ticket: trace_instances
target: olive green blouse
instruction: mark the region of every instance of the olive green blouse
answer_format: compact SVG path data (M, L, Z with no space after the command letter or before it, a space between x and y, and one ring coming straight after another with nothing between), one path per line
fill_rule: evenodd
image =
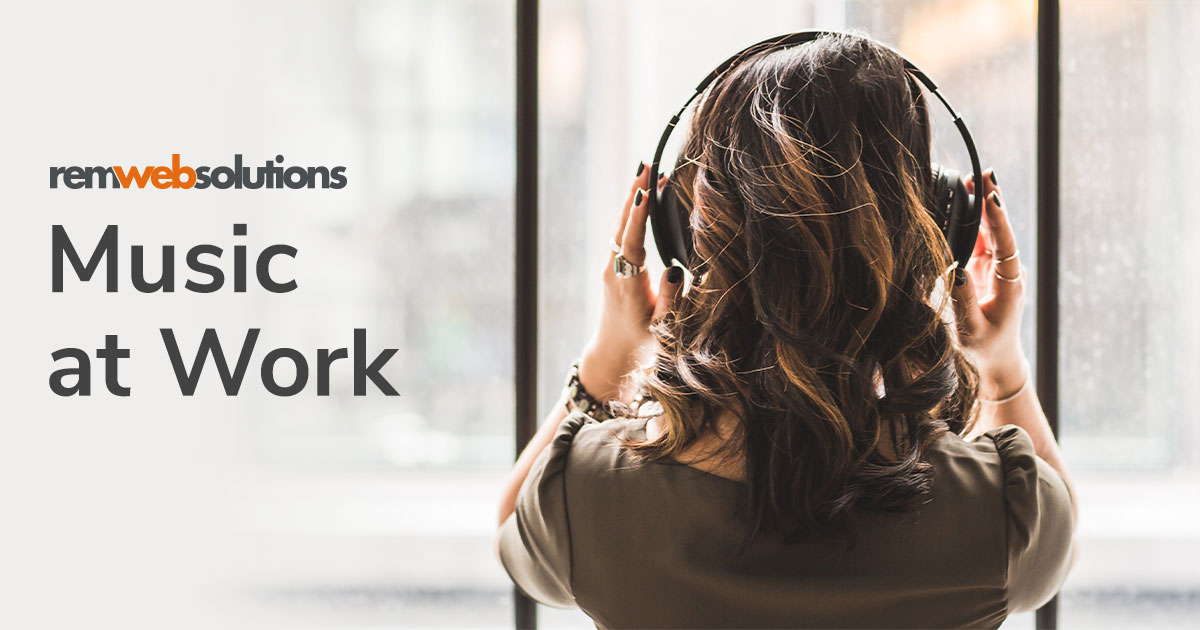
M1069 569L1074 528L1070 496L1062 477L1035 453L1027 432L1015 426L999 427L970 442L946 433L926 455L935 472L931 499L912 514L857 513L851 517L852 543L786 543L763 535L743 551L745 526L737 506L744 485L677 462L647 462L622 448L619 437L645 438L645 418L598 422L575 411L563 420L549 447L540 454L519 493L515 513L501 526L501 561L516 584L536 600L555 606L578 606L602 628L929 628L998 626L1009 613L1035 608L1054 595Z

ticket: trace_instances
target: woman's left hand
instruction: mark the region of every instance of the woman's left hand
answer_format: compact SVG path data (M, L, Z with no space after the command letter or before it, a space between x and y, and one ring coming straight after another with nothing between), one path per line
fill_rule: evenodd
M635 275L620 278L615 274L614 261L618 253L610 250L603 273L604 299L599 325L582 354L579 372L580 381L592 396L603 402L619 398L621 379L633 369L638 354L652 339L648 326L669 311L682 286L683 270L677 266L665 270L657 297L651 287L648 274L643 267L646 260L645 242L648 213L649 170L644 163L639 163L637 175L622 209L613 240L624 259L639 269Z

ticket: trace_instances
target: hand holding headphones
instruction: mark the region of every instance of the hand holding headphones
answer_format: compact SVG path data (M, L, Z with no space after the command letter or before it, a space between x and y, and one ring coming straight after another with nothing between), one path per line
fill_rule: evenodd
M645 244L649 207L650 172L644 163L639 163L636 176L623 206L617 226L610 242L610 251L603 272L604 298L599 326L583 352L579 368L579 380L592 396L603 403L618 398L621 378L631 371L640 352L647 348L651 340L649 325L669 311L682 289L683 269L671 265L663 274L657 297L651 289L649 276L645 271L646 251Z
M981 228L975 243L972 259L967 267L966 282L956 287L953 295L960 342L980 372L981 401L999 402L1006 401L1029 386L1029 369L1019 339L1024 299L1024 271L1020 261L1014 233L993 172L989 170L985 173L982 194L986 201ZM973 192L976 188L974 180L967 180L967 189Z

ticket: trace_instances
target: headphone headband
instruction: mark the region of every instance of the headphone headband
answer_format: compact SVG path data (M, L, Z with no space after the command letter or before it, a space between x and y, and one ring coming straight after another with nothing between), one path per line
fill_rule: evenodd
M657 185L660 162L669 138L687 109L711 84L741 62L748 54L791 47L810 42L827 35L848 35L854 37L862 37L851 33L821 30L805 30L766 39L746 47L721 63L701 81L676 114L672 116L661 136L650 166L650 193L648 197L648 211L653 220L658 202ZM973 182L982 182L982 171L975 144L965 122L926 73L895 49L880 43L901 58L908 74L922 84L948 111L967 149L972 166ZM975 194L970 213L959 227L972 233L976 233L982 214L983 195ZM974 243L973 237L970 246L955 254L956 273L961 274L970 258ZM656 243L661 243L660 238L665 236L655 222L653 226ZM664 246L660 244L659 249L666 265L674 264L666 257Z

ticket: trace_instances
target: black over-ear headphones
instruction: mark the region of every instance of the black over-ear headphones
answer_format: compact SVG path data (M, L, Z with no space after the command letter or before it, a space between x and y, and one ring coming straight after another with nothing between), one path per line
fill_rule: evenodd
M665 265L670 266L676 261L687 267L694 249L689 221L691 209L672 178L668 179L660 197L657 185L660 163L669 138L689 105L712 83L750 54L794 46L812 41L824 35L843 35L829 31L807 30L771 38L747 47L722 63L697 85L694 92L670 120L659 141L650 168L648 207L653 233L659 253ZM964 180L958 172L933 163L933 206L928 209L947 240L956 266L956 280L960 285L964 280L963 271L972 255L978 232L982 209L982 195L968 195ZM973 181L982 182L981 168L975 145L965 123L941 93L934 82L912 62L900 55L909 74L919 82L947 108L967 148L972 165Z

